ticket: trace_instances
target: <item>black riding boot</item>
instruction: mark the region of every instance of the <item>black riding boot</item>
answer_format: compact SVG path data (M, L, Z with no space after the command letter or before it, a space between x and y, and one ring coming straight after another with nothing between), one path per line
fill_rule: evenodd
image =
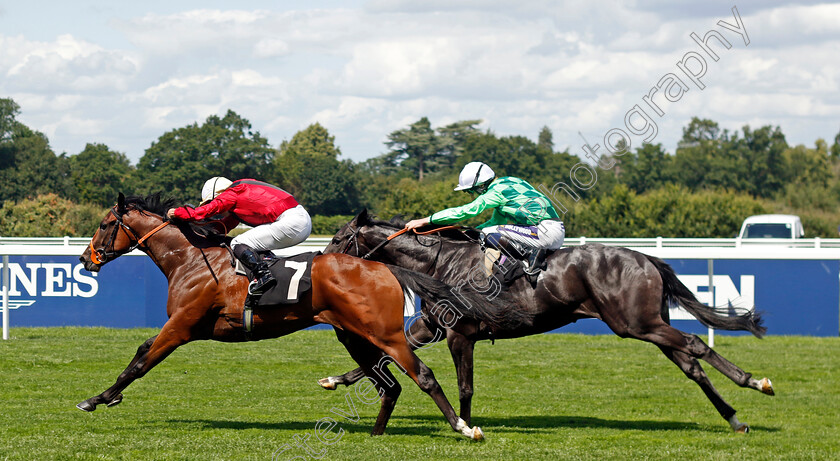
M536 276L541 271L545 261L547 250L540 248L531 248L513 240L509 239L502 235L498 240L497 247L508 256L517 259L522 260L527 264L523 271L530 276Z
M488 240L488 242L492 242L497 249L507 256L519 260L524 260L527 256L529 252L525 246L520 243L501 235L496 241Z
M543 268L547 254L547 250L541 248L537 249L533 249L530 254L528 258L528 266L525 270L526 274L531 275L537 275Z
M252 249L246 245L238 244L233 251L238 260L251 272L254 279L249 286L249 293L257 295L262 294L276 282L269 270L267 263Z

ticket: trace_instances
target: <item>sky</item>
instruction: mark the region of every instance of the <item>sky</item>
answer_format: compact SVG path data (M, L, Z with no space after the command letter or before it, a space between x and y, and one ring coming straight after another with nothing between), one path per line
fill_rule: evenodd
M818 137L832 142L840 129L840 4L775 1L708 2L656 0L618 1L488 0L246 1L234 3L208 0L124 2L0 1L0 97L12 98L21 106L19 121L46 134L55 153L77 154L89 143L102 143L124 154L135 164L150 145L166 132L234 110L275 147L315 121L328 128L345 158L358 162L386 152L386 135L427 116L435 127L466 119L482 119L480 127L499 136L522 135L535 140L544 125L553 131L555 148L583 156L583 138L601 154L620 137L637 147L643 142L661 143L671 154L692 116L714 120L731 131L766 125L780 126L790 144L813 146Z

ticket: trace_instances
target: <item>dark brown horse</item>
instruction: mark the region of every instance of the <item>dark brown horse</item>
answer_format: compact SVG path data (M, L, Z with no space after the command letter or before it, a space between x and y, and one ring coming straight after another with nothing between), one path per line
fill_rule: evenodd
M126 198L120 193L118 204L106 215L81 258L86 270L97 271L106 263L136 248L141 249L156 263L168 280L167 321L159 333L140 346L134 358L109 389L78 404L78 409L93 412L98 405L114 406L122 401L122 391L135 380L143 376L178 347L191 341L210 339L229 342L247 341L242 322L248 280L234 274L228 251L217 244L195 235L185 223L171 225L162 217L174 202L160 200L159 195ZM412 351L406 341L403 322L404 290L409 288L431 303L450 303L450 288L430 277L403 269L342 254L316 255L311 268L312 287L297 304L254 309L252 339L276 338L321 323L332 325L352 357L372 379L381 396L381 408L372 434L382 434L401 389L387 368L388 362L396 362L413 381L433 399L455 431L477 440L484 437L480 428L471 428L457 416L431 371ZM474 302L484 298L467 294ZM477 315L493 316L491 310Z
M492 338L511 338L546 332L585 318L602 319L619 337L629 337L653 343L691 379L697 383L724 419L738 432L747 432L750 428L736 418L734 409L725 401L714 387L698 361L702 359L739 385L773 395L772 383L766 378L757 380L709 348L698 336L680 331L670 325L669 304L679 304L706 326L724 330L746 330L761 338L765 331L758 314L748 310L732 317L722 310L705 306L679 281L671 267L660 259L624 248L591 244L560 249L548 257L546 270L541 273L534 288L523 276L506 291L516 301L516 308L506 315L519 317L502 330L489 331L467 315L442 322L424 310L424 316L411 324L408 333L411 344L416 347L446 338L456 366L459 384L462 419L469 423L473 390L473 351L475 341ZM408 234L387 240L405 226L401 221L384 222L371 219L364 210L334 236L326 251L357 255L427 273L449 285L460 288L471 286L492 298L502 287L484 275L484 255L477 241L458 231L447 231L441 236L423 236ZM335 389L337 384L350 385L363 376L363 370L357 369L340 376L325 378L318 382L326 389Z

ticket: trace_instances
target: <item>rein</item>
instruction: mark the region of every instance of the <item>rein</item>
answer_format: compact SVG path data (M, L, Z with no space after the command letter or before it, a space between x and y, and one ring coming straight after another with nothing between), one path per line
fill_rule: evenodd
M374 253L395 238L407 232L409 229L404 228L391 235L384 240L362 257L362 259L369 259L372 255ZM415 229L411 230L417 235L426 235L443 231L443 230L454 229L458 227L451 225L420 232ZM357 240L357 234L359 230L358 228L351 238ZM345 252L350 249L350 245L348 242L348 246ZM358 242L357 244L357 255L358 253Z
M102 248L98 250L93 247L93 238L88 245L91 252L91 261L98 265L103 264L109 260L122 254L128 253L139 247L149 238L157 232L168 225L171 221L165 221L161 224L157 226L142 237L138 238L136 233L123 221L122 216L118 214L114 207L109 211L114 215L119 226L114 226L114 229L109 238ZM120 253L113 249L117 234L120 229L124 230L130 241L134 240L134 244L130 245L128 249ZM110 244L112 250L108 252L107 248Z

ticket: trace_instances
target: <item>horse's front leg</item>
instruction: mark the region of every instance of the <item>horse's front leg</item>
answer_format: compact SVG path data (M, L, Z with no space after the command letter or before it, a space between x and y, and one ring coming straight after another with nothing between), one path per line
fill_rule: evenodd
M135 380L141 378L152 368L159 363L178 347L195 338L190 338L188 326L180 325L177 318L173 316L164 326L158 335L149 339L139 347L135 356L129 365L118 377L115 384L102 393L77 404L77 408L90 412L94 411L98 405L104 404L110 407L119 404L122 400L121 392Z
M122 396L117 390L117 393L110 392L115 386L97 396L84 401L78 404L77 407L85 411L94 411L97 404L105 404L110 407L119 404L122 400ZM138 349L134 357L130 363L118 378L118 382L126 376L147 353L157 336L157 335L145 341ZM110 397L106 399L106 395Z
M475 342L452 330L447 330L447 341L456 369L457 377L459 388L460 412L460 417L465 421L468 426L471 425L471 401L473 394L473 370L474 362L473 355Z

